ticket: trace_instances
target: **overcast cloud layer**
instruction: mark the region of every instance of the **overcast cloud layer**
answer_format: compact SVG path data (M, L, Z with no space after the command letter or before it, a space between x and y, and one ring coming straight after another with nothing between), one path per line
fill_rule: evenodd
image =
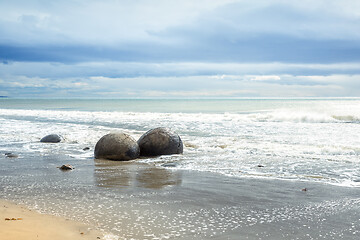
M0 1L0 95L14 97L111 97L115 98L138 97L333 97L360 97L360 1L354 0L257 0L253 1L231 0L119 0L91 1L79 0L49 1L45 0L31 1Z

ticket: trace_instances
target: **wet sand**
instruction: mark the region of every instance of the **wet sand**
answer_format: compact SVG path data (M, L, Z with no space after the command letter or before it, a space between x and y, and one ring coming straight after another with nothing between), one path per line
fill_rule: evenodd
M94 175L97 185L110 191L122 191L125 197L118 201L123 205L132 207L121 207L121 214L113 220L122 231L120 236L124 239L234 239L351 239L356 239L360 233L360 189L305 181L290 181L271 179L247 178L235 178L209 172L181 171L155 167L150 164L122 163L107 161L95 160L95 168Z
M89 227L82 223L68 220L67 219L49 215L37 213L36 211L29 210L27 207L2 200L0 200L0 239L13 240L18 240L22 239L31 240L50 240L48 239L57 240L62 240L67 239L71 240L98 239L103 239L103 234L99 231L90 229Z
M21 207L20 215L13 213L2 215L1 236L5 236L8 226L13 226L13 231L24 234L22 239L32 239L25 233L30 230L33 235L42 228L47 230L41 234L71 234L58 239L82 239L96 239L97 235L87 235L86 226L95 226L106 232L108 240L129 239L217 239L221 240L254 239L358 239L360 232L360 189L313 182L269 179L230 177L209 172L178 170L170 167L166 168L134 161L120 162L103 160L67 158L63 155L49 155L41 158L34 156L12 160L4 158L0 163L2 176L0 180L0 192L5 199L24 204L47 214L58 214L63 217L86 223L82 228L67 224L72 221L35 213L34 222L29 223L27 231L17 231L16 227L26 223L27 216ZM62 163L68 163L76 167L73 171L64 172L56 168ZM5 221L4 218L24 218L19 221ZM57 239L52 236L44 235L44 239ZM52 221L46 219L59 219L47 227ZM2 214L9 210L2 206ZM36 222L38 218L44 218L43 222ZM0 204L7 206L8 202ZM59 229L64 226L64 230Z

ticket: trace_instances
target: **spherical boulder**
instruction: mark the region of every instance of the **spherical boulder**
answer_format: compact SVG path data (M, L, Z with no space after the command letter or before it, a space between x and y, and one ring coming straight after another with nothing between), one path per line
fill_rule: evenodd
M151 156L166 155L179 154L183 153L183 144L181 138L174 132L167 128L160 127L150 130L141 136L139 140L138 139L138 144L140 148L140 156Z
M60 135L55 134L51 134L49 135L48 135L44 137L40 140L40 142L49 143L56 143L61 142L62 138Z
M128 135L124 133L111 133L102 137L96 144L94 151L95 158L101 158L105 159L114 160L125 161L135 159L139 156L140 150L138 145L135 139Z

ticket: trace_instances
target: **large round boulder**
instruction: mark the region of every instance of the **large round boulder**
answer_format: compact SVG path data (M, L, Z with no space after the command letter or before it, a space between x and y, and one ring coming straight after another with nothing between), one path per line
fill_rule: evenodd
M40 142L49 143L56 143L61 142L62 138L60 135L55 134L51 134L49 135L48 135L44 137L40 140Z
M181 138L174 132L167 128L160 127L150 130L141 136L139 140L138 139L138 144L140 148L140 155L145 156L151 156L166 155L179 154L183 153L183 144Z
M94 152L95 158L100 158L114 160L125 161L135 159L139 156L140 150L138 145L134 138L124 133L111 133L102 137L96 144Z

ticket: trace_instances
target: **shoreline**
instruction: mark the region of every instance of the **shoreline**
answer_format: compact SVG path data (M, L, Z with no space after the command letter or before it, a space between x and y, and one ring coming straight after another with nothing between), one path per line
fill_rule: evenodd
M104 234L98 230L92 228L83 223L56 216L36 212L23 205L17 204L7 200L0 199L0 221L2 222L0 225L0 236L6 236L6 240L17 240L21 239L32 240L46 240L50 239L55 240L72 239L70 240L97 239L104 239Z
M0 225L0 236L9 236L8 240L21 239L52 239L56 240L65 239L77 240L84 239L146 239L239 239L239 235L246 239L322 239L355 239L360 230L358 226L359 201L357 188L346 188L322 183L261 179L240 179L228 177L219 174L187 171L172 171L161 169L145 164L98 161L94 164L97 169L94 173L96 185L107 192L121 191L122 196L114 201L100 201L102 206L90 202L84 203L89 211L91 224L87 225L61 217L39 213L29 209L23 205L0 199L1 217L4 224ZM68 205L75 206L70 200L55 203L58 212ZM103 233L93 229L88 231L89 225L99 227ZM119 178L109 172L116 170L123 176ZM34 234L39 229L43 229L41 238ZM30 219L26 229L21 225L26 219ZM7 221L3 218L22 218L22 220ZM113 207L116 211L105 212ZM32 231L32 237L25 231ZM15 198L22 202L20 195ZM30 218L35 219L35 225ZM159 178L153 179L154 174ZM10 230L5 226L12 226ZM341 234L342 238L337 238Z

